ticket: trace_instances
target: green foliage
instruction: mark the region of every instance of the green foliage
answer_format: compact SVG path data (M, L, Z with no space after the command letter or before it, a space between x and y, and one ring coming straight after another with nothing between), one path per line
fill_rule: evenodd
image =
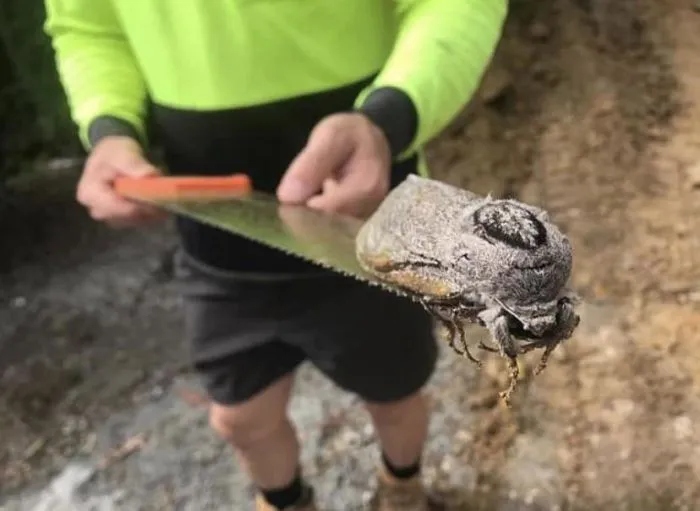
M59 82L55 66L53 51L49 39L43 31L45 13L43 1L3 0L0 4L0 183L20 169L28 167L27 162L50 156L79 155L80 148L75 132L75 128L70 118L64 94Z

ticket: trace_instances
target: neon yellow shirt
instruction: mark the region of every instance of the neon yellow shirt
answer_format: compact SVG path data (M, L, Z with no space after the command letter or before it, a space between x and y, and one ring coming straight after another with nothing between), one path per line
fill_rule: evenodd
M53 40L59 73L83 141L87 145L87 129L93 120L106 114L124 120L144 135L144 101L147 95L160 104L203 111L254 105L331 89L376 73L373 83L356 98L360 106L371 89L387 86L397 87L411 97L418 114L418 129L406 153L415 151L445 127L472 97L496 47L507 11L508 0L45 0L47 11L45 30Z

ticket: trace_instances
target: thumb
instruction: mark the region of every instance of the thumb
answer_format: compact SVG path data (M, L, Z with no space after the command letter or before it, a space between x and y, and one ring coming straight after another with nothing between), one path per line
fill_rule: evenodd
M144 159L127 168L123 170L126 174L131 177L146 177L160 175L161 173L159 169Z
M140 150L132 150L120 152L112 163L112 166L118 174L136 178L158 175L161 173L159 169L148 161Z
M343 166L353 152L353 147L351 140L336 131L332 125L320 125L318 129L313 131L306 146L293 161L283 177L277 190L278 199L282 202L293 203L303 203L321 191L324 182L335 175Z

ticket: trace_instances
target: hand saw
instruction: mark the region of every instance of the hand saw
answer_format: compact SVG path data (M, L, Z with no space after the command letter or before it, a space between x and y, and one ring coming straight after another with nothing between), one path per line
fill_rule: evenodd
M121 177L114 182L115 191L120 195L131 200L153 205L168 211L252 240L319 265L340 274L352 277L369 284L381 287L397 295L408 296L404 292L376 279L361 267L355 256L355 237L364 221L349 216L322 212L302 205L281 204L274 195L254 190L251 179L246 174L234 174L225 177L195 176L159 176L139 178Z

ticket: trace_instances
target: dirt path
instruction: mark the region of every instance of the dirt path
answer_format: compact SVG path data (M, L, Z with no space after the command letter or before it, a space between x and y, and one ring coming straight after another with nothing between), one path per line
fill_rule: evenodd
M534 484L546 502L558 501L552 495L567 495L564 501L593 503L611 509L642 509L690 509L700 498L698 453L700 400L697 393L700 335L700 196L698 171L700 159L700 18L685 1L621 2L594 0L587 2L560 2L534 9L527 23L511 25L511 36L501 48L500 70L510 67L514 80L493 103L472 114L474 119L458 137L469 138L445 176L487 193L494 186L483 174L514 183L517 195L546 207L569 234L577 251L573 284L597 310L567 349L562 350L549 370L530 385L514 416L500 413L505 434L495 450L491 445L493 433L477 442L467 459L482 459L485 448L506 482L515 473L511 460L534 443L544 459L549 455L558 477ZM453 141L448 139L436 148L436 161L443 163ZM516 46L525 39L514 34L528 34L530 46ZM481 419L491 424L495 412L491 411Z
M514 0L507 32L481 97L430 149L437 175L483 194L516 195L546 207L569 234L577 251L573 284L586 299L581 329L535 380L525 376L510 412L495 400L505 374L498 360L491 358L481 372L446 353L430 389L436 412L426 463L426 477L438 487L457 491L454 500L459 510L522 511L529 509L691 510L700 499L700 370L700 47L700 15L682 0L562 0L554 3ZM169 280L170 231L159 229L112 235L87 222L72 202L71 178L45 182L35 207L20 207L0 217L3 239L14 239L13 259L0 258L0 438L0 509L5 511L116 510L165 510L244 509L250 490L225 448L209 434L203 408L184 389L193 384L180 338L176 299ZM356 403L306 367L300 374L292 412L305 436L304 464L329 510L358 511L369 492L375 456L372 431ZM98 466L112 447L135 451L103 468ZM30 227L45 226L36 236Z

